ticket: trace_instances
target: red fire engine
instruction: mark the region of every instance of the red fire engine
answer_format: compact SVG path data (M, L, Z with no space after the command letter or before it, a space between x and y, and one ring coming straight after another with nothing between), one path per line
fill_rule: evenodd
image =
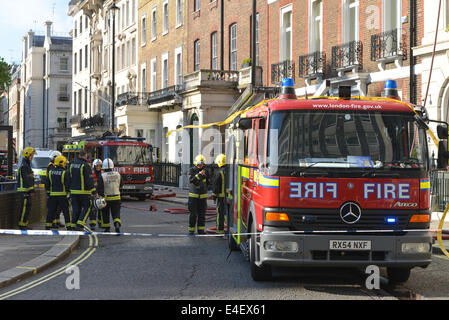
M64 146L63 153L70 161L74 159L76 154L81 150L85 150L88 155L88 161L91 162L96 159L104 160L106 158L112 159L114 163L114 170L119 172L122 176L124 184L121 194L135 196L142 200L153 194L153 184L154 180L152 154L152 146L144 142L144 138L121 137L111 136L100 139L93 138L81 141L77 144L67 145Z
M240 248L249 260L252 277L257 281L271 277L271 266L373 266L386 267L390 282L406 282L413 267L426 267L431 263L430 204L429 155L427 141L427 122L425 110L400 101L386 98L351 98L350 93L336 98L332 97L297 99L290 79L286 79L279 97L249 108L229 125L226 146L228 169L228 224L230 229L229 246L234 250ZM447 167L447 140L440 142L438 167ZM439 139L447 139L447 122L438 126ZM390 91L395 92L394 83Z

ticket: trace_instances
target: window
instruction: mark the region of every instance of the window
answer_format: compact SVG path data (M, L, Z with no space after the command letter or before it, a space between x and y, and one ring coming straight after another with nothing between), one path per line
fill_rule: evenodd
M88 68L88 45L85 45L85 66L83 67Z
M144 135L144 130L142 129L135 129L135 134L137 138L142 138Z
M199 11L200 9L200 0L194 0L194 12Z
M167 88L168 86L168 67L169 69L168 62L168 53L164 53L162 56L162 73L161 71L162 79L162 88Z
M309 29L309 52L311 53L319 51L322 51L322 15L323 5L322 0L311 0L311 14L309 24L310 28Z
M66 129L67 127L67 112L59 112L59 116L57 120L58 120L60 130L61 129Z
M175 85L182 85L183 81L182 72L182 47L179 47L175 49Z
M146 37L147 39L146 30L147 29L146 22L146 17L144 14L141 19L141 44L144 45L146 44Z
M136 38L133 38L132 41L132 47L131 51L132 49L131 55L132 53L132 57L131 61L132 65L136 65L136 55L137 51L136 44Z
M237 38L236 40L237 34L237 25L233 23L230 27L230 70L237 70Z
M75 20L74 27L74 37L76 38L78 33L77 24L77 23Z
M68 92L68 85L66 84L61 84L59 85L58 100L61 101L69 101Z
M157 62L156 58L153 58L151 61L151 92L156 91L157 89Z
M104 70L108 70L109 68L109 52L107 47L105 47L104 50Z
M126 13L125 11L126 19L126 26L129 26L130 24L130 9L129 5L130 5L129 1L130 0L126 1Z
M280 62L286 61L288 60L292 60L292 6L290 5L281 9L281 15L280 46Z
M359 41L359 0L344 0L343 11L343 43L348 43L354 41Z
M122 44L122 48L121 50L122 54L121 59L121 64L122 68L125 68L126 66L126 57L125 44Z
M136 6L137 0L132 0L132 14L131 12L132 18L132 23L135 23L136 21L136 8L137 10Z
M156 7L153 7L152 14L152 40L155 40L157 36L157 22Z
M77 93L78 92L74 91L73 96L73 103L72 114L75 115L77 114Z
M131 65L131 45L130 41L127 41L126 47L127 51L126 64L128 67Z
M402 7L401 0L383 0L383 20L384 22L383 27L383 31L387 31L394 30L400 28L401 10Z
M79 89L78 94L78 114L81 114L82 110L82 91L83 90Z
M74 74L78 73L77 72L77 53L74 53L74 59L73 57L74 63Z
M194 71L196 71L200 70L200 41L199 39L194 42Z
M68 59L69 61L68 57L61 57L60 60L60 71L64 71L65 72L69 71L68 66Z
M86 113L87 115L88 111L88 98L87 91L86 89L84 96L84 113Z
M176 0L176 25L177 27L181 25L182 25L183 21L182 12L183 11L182 4L182 0Z
M255 29L256 35L256 46L255 48L256 52L255 56L256 64L254 65L259 65L259 14L256 14L256 31ZM251 14L250 21L250 35L252 38L252 16Z
M168 33L168 1L165 1L163 5L163 34L164 34Z
M83 58L82 53L82 49L80 49L79 54L79 71L82 71L83 66L82 61L82 56Z
M79 28L79 33L82 34L83 30L83 18L84 17L80 16L80 20L78 21L80 21Z
M213 70L217 70L218 68L218 62L217 43L217 32L213 32L211 35L211 69Z

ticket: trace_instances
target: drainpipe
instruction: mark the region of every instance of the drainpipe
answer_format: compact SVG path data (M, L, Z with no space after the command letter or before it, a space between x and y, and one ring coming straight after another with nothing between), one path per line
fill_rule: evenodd
M220 6L221 4L220 11L220 34L221 32L220 39L220 70L224 71L224 1L226 0L221 0Z
M409 0L410 23L409 24L409 48L410 64L409 89L410 101L413 105L417 103L417 96L415 84L415 58L413 54L413 47L415 46L416 28L416 0Z
M256 5L256 0L252 0L252 21L251 40L252 38L251 45L251 64L252 68L251 73L251 79L252 87L254 88L256 84L256 25L257 21L256 16L257 12Z

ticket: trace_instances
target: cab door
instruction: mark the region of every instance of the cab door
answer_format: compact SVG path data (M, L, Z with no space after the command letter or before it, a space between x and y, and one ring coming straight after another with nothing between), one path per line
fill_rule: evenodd
M257 147L257 131L256 126L257 120L252 118L252 125L250 129L245 130L244 141L244 163L241 167L241 216L243 225L247 230L248 226L249 213L251 200L253 195L254 185L254 169L257 163L256 153Z

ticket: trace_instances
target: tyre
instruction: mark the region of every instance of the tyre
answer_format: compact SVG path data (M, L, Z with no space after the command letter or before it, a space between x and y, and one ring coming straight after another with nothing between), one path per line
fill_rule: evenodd
M256 265L256 262L259 257L259 251L260 249L258 245L259 236L256 227L256 223L251 223L251 236L249 240L249 251L250 265L251 275L254 281L265 281L270 280L272 276L271 267L266 265L260 267Z
M139 201L145 201L147 197L147 195L145 194L139 194L137 197Z
M409 278L411 273L411 269L409 268L388 267L387 268L387 273L389 281L392 284L398 284L406 282Z

